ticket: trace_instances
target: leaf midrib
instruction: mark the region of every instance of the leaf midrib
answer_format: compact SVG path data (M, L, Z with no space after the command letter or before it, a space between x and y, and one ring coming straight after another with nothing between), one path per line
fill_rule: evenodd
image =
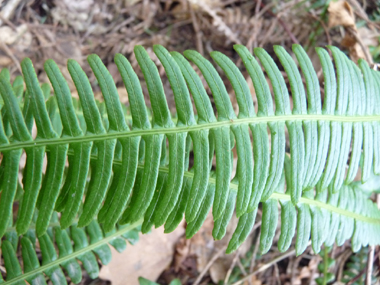
M14 142L8 145L0 146L0 152L8 151L16 149L22 149L41 146L48 146L62 144L80 143L84 142L126 138L132 137L161 134L170 134L174 133L198 131L202 130L218 128L219 127L247 124L293 121L323 121L346 122L367 122L380 121L380 115L362 116L345 116L305 114L303 115L293 115L271 116L259 117L245 118L201 124L189 126L177 126L169 128L156 128L140 130L136 130L98 134L86 135L74 137L64 137L49 139L37 139L33 141L21 142Z
M312 199L301 197L299 200L299 204L302 203L306 204L310 206L315 206L319 208L325 209L331 212L337 213L337 214L345 216L368 223L376 224L380 224L380 219L372 218L358 214L357 213L342 209L329 204L325 203ZM268 198L271 199L290 201L291 200L291 196L287 194L283 193L279 193L275 192ZM233 192L238 190L238 183L234 182L230 182L230 188ZM184 176L191 178L193 178L194 174L190 172L184 172ZM168 173L169 169L166 167L160 167L159 171L161 172ZM215 178L209 178L209 183L216 184ZM141 168L144 166L139 166L137 167ZM327 189L324 191L328 191Z
M334 206L317 200L305 198L306 197L301 197L298 204L302 203L306 204L310 206L314 206L345 216L368 223L376 224L380 224L380 219L372 218L353 212L339 208ZM292 196L288 194L275 192L267 199L274 199L279 200L290 201ZM238 182L230 182L230 190L238 192ZM183 176L188 178L193 179L194 175L194 172L185 171ZM169 167L159 167L159 172L164 173L169 173ZM115 164L121 165L123 161L116 159L112 162ZM209 177L209 183L216 184L216 179ZM145 165L141 164L137 167L143 170ZM90 159L97 159L96 155L92 155ZM69 150L68 154L72 155ZM327 189L324 191L328 191Z
M6 282L1 284L8 285L13 284L19 281L27 279L35 274L43 272L51 267L61 264L71 259L76 258L80 255L84 253L94 249L104 244L109 243L112 239L117 237L133 229L142 224L142 218L140 220L120 230L109 236L104 238L101 240L82 249L72 253L64 257L58 259L46 265L40 267ZM312 206L312 205L341 215L368 223L376 224L380 224L380 219L372 218L368 217L346 210L315 200L301 197L298 203L303 203ZM269 199L284 200L290 201L291 199L290 195L283 193L273 193ZM238 183L230 183L230 189L233 191L237 191L238 187ZM159 171L163 173L168 173L169 170L168 167L160 167ZM190 172L185 172L184 175L185 176L192 179L194 174ZM209 183L215 184L216 182L214 178L209 178ZM114 163L121 164L121 160L115 160ZM142 169L145 167L142 165L137 166Z

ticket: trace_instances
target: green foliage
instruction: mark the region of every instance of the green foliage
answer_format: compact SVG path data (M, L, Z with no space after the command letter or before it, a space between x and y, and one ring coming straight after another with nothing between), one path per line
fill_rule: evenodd
M321 250L320 255L322 258L322 262L318 264L318 271L323 275L315 279L315 280L318 285L325 285L331 282L335 279L335 275L331 272L329 272L329 269L335 265L335 260L333 259L329 256L329 252L331 252L331 248L327 247L324 247L322 251Z
M318 19L316 16L315 20L317 20L312 24L312 28L310 34L308 38L308 42L304 48L308 51L315 46L317 42L319 37L325 32L323 25L327 25L328 15L329 17L328 8L331 1L332 0L317 0L313 1L310 1L310 6L306 7L302 5L302 10L305 10L311 14L316 12L314 11L318 11ZM299 2L296 6L301 7L301 6L303 2Z
M379 62L380 60L380 44L376 46L369 46L369 50L371 55L374 60L374 62ZM380 42L380 39L377 40Z
M94 220L87 226L83 228L79 228L74 224L65 230L61 229L58 222L57 214L55 212L48 226L47 233L37 238L34 231L35 224L32 222L28 233L19 239L11 239L12 235L9 233L15 233L14 228L9 228L2 243L1 247L4 264L7 274L4 284L25 284L24 279L31 284L46 284L44 273L50 279L53 284L67 284L66 278L64 272L74 284L78 284L82 279L82 270L78 260L82 263L84 269L91 278L97 278L99 271L98 258L104 266L111 261L111 252L107 242L120 252L126 249L126 239L133 245L136 241L136 234L138 238L137 224L115 227L112 232L105 234L99 224ZM23 271L17 256L17 249L21 247L21 255L23 267ZM39 245L39 250L42 256L42 263L41 265L36 250L36 244L37 240Z
M140 276L138 280L140 285L161 285L157 283L149 280L145 278L141 277ZM171 285L180 285L182 284L179 279L174 279L168 284Z
M362 285L366 284L366 272L362 272L366 268L368 257L368 248L364 248L355 254L351 255L349 259L345 265L345 268L343 272L343 277L341 281L344 283L346 283L350 281L361 273L363 273L356 281L351 284L354 285ZM375 276L371 276L371 284L377 284L377 279ZM376 264L373 271L374 272L376 272Z
M152 111L151 118L146 107L139 79L126 58L119 54L114 57L127 91L130 105L128 111L120 102L115 83L98 56L92 54L87 58L104 98L102 103L95 101L89 79L76 61L68 60L68 69L78 92L79 100L72 98L67 82L53 60L46 61L44 67L54 91L52 97L47 84L40 86L31 61L24 58L21 65L27 92L22 92L22 78L18 76L12 86L6 68L0 74L1 113L0 134L0 151L3 156L0 166L0 237L6 236L7 242L3 242L3 258L14 264L17 234L28 250L30 236L37 236L43 252L40 268L31 249L24 253L31 261L22 274L20 266L10 265L6 284L42 277L43 271L56 285L63 281L62 267L78 268L69 262L75 258L81 261L92 278L97 275L96 255L104 263L110 262L109 250L104 244L109 242L120 252L126 244L113 238L140 224L143 233L149 232L152 226L164 226L167 233L177 228L184 215L187 222L186 235L189 239L199 230L211 208L215 224L214 239L222 239L235 208L239 222L226 251L233 252L247 238L255 222L259 204L262 210L260 253L265 254L272 245L279 217L281 221L281 233L278 245L280 251L286 251L296 235L296 254L302 254L311 238L313 250L319 252L323 244L330 246L335 242L340 245L350 238L355 252L363 246L379 244L380 230L380 212L372 201L352 183L360 167L362 182L366 182L373 174L380 174L380 75L363 61L357 66L335 47L330 47L335 64L335 68L326 50L318 48L317 52L323 68L324 82L323 104L317 75L305 51L298 44L292 47L301 71L291 56L279 45L274 49L289 79L290 95L285 79L274 61L265 50L258 48L254 50L270 80L273 93L256 58L240 45L234 47L241 58L253 83L257 97L257 114L246 79L231 60L219 52L212 52L211 56L226 75L234 90L239 109L236 115L226 88L215 67L197 52L169 53L164 47L156 45L154 51L164 68L174 95L178 120L171 117L158 69L142 46L135 46L135 54L148 88ZM16 233L11 234L8 227L16 195L21 197L15 225ZM197 65L211 91L216 113L200 78L187 60ZM18 180L20 158L25 150L26 160L21 185ZM60 213L59 227L50 231L50 222L55 212ZM237 169L235 177L231 180L234 148L237 154ZM286 154L286 129L289 136L290 155ZM45 153L47 158L46 172L42 171ZM32 136L33 123L37 128L37 137ZM69 277L76 282L80 276L74 273ZM60 256L54 251L53 242L57 243ZM29 231L34 226L33 212L36 216L34 234ZM211 168L215 152L216 169ZM99 229L100 222L105 234Z

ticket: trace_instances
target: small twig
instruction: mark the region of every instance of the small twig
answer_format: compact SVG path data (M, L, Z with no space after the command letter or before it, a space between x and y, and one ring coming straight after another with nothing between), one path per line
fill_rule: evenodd
M293 43L298 44L300 44L296 37L295 36L290 30L283 20L281 18L277 17L277 18L279 22L283 27L284 29L288 34Z
M351 285L353 284L362 277L362 276L367 270L367 266L361 270L358 274L359 275L357 275L347 283L347 285ZM374 258L375 259L377 259L379 255L380 251L378 252L377 252ZM369 284L371 284L370 282Z
M159 31L160 34L165 34L171 30L178 28L182 26L187 25L193 22L191 21L193 20L188 19L184 19L186 20L183 20L176 22L175 23L171 25L166 27Z
M363 0L363 11L365 11L367 7L367 0Z
M4 42L0 42L0 48L3 49L3 50L13 61L17 68L20 73L22 73L19 60L14 56L12 52L9 48Z
M363 0L363 7L361 7L360 3L356 0L349 0L350 4L352 5L354 9L354 13L360 18L363 19L372 30L375 28L378 29L380 28L380 25L372 21L368 18L368 16L365 11L366 9L366 0Z
M262 3L262 0L258 0L256 3L255 10L254 22L252 34L248 40L246 45L249 51L252 52L252 45L257 46L256 38L257 38L259 22L259 17L260 7ZM240 65L240 62L239 63Z
M243 282L248 280L253 276L260 272L264 271L269 268L273 265L282 260L290 256L295 254L295 249L292 250L284 254L279 256L268 263L263 265L253 272L247 275L247 276L240 280L232 284L233 285L238 285L243 283Z
M1 13L2 17L2 19L9 19L13 14L17 7L21 1L22 0L10 0L2 9ZM0 25L2 25L3 21L0 20Z
M265 34L261 41L258 45L260 47L264 47L264 46L267 42L270 36L274 30L276 28L278 19L277 18L273 20L269 28Z
M258 252L259 248L260 239L260 235L258 232L256 239L255 246L254 248L252 257L250 267L250 272L252 272L255 266L256 260L256 256Z
M308 14L314 19L318 21L319 21L319 22L323 29L325 33L327 40L328 45L332 45L332 41L327 27L323 20L311 13Z
M227 246L223 246L210 260L202 271L198 276L193 285L198 285L202 279L203 277L207 272L212 265L222 254L226 249Z
M260 12L260 8L262 1L263 0L259 0L256 2L255 9L255 15L256 15Z
M279 13L283 13L295 4L299 2L299 0L293 0L283 4L280 8L278 6L275 8L280 9L276 12L278 13L277 16ZM273 1L265 5L261 3L260 5L262 9L260 11L258 14L258 17L260 17L264 14L270 9L271 9L277 5L277 3ZM272 16L277 14L275 14L272 12L273 13Z
M202 42L202 34L200 31L198 23L191 3L189 2L188 4L192 21L193 26L196 36L196 44L198 52L202 55L204 54L204 52Z
M309 285L310 285L314 284L315 280L314 281L314 276L316 272L318 269L318 265L322 259L323 258L319 255L316 255L313 259L315 258L317 262L316 266L313 267L310 274L310 278ZM328 268L327 267L325 263L324 270L325 268L326 272L324 272L324 274L327 273ZM324 254L326 254L325 258L327 258L328 257L326 253Z
M237 264L239 268L245 277L247 274L247 273L242 263L241 262L240 256L237 260Z
M136 19L135 16L130 16L130 17L118 24L113 27L112 27L109 29L106 30L108 31L112 30L112 33L116 33L119 29L131 23Z
M300 262L303 257L303 254L295 258L295 259L292 265L291 270L291 275L290 284L294 284L296 272L298 266Z
M365 56L366 60L370 65L373 64L372 56L370 54L368 50L363 43L357 32L357 31L350 27L347 27L347 31L353 36L355 40L360 46Z
M365 284L367 285L371 285L372 283L372 275L373 265L374 255L375 247L373 246L369 246L368 258L367 263L366 281Z
M274 278L277 284L281 284L280 276L279 271L278 264L276 264L278 263L274 264L273 269L274 274L273 278Z
M236 252L232 262L229 268L225 277L224 283L225 285L228 284L228 281L232 272L233 268L234 268L237 261L239 257L240 249L240 247Z
M197 5L212 17L214 21L214 25L220 29L225 35L225 36L233 42L239 44L241 44L241 42L237 37L232 31L221 18L212 8L207 5L207 3L200 0L187 0L190 2Z
M347 285L351 285L355 283L360 277L361 279L361 276L365 273L366 269L367 268L363 268L359 273L358 275L357 275L347 283Z
M347 249L338 257L342 260L339 261L339 267L337 277L337 281L340 282L343 277L343 274L344 266L347 260L352 254L352 253L351 249Z
M17 31L17 27L9 20L5 18L2 14L1 12L0 15L0 21L1 19L0 23L2 21L10 27L15 31Z
M265 11L267 13L273 17L274 17L278 20L279 24L283 27L285 31L289 36L293 43L298 44L299 44L299 42L295 36L291 31L284 21L281 19L279 14L276 14L272 12L272 11L267 8L265 8L269 10ZM261 5L261 7L264 9L259 13L263 13L265 6L262 2ZM297 2L295 3L299 2L297 0L293 2ZM294 1L291 1L292 5L293 4L292 2Z

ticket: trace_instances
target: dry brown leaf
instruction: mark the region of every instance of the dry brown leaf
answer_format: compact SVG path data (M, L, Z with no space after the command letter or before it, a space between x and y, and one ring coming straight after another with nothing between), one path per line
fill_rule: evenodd
M351 59L356 62L361 58L367 59L367 61L371 61L371 57L368 48L368 46L363 43L356 27L354 11L348 2L344 1L336 1L338 2L331 1L328 8L329 16L329 21L328 25L331 29L331 27L339 26L343 26L345 30L345 35L341 42L342 46L348 48Z
M349 47L349 51L350 57L354 62L356 62L360 59L366 59L365 53L360 45L361 44L355 43L354 45Z
M198 9L203 11L213 18L213 24L220 32L224 33L227 38L232 42L239 44L242 42L238 39L236 35L217 13L218 10L209 5L209 2L209 1L192 0L188 0L192 6L194 10ZM211 3L215 2L213 1L212 1ZM196 7L199 6L199 8Z
M133 246L128 245L126 250L122 253L119 253L111 247L112 255L112 260L107 266L103 266L100 271L99 277L111 281L113 285L133 285L138 284L138 277L141 276L150 280L156 280L165 268L170 265L173 257L174 250L174 246L182 235L184 234L184 229L181 224L175 231L169 234L164 234L164 230L163 227L152 230L151 234L141 235L140 233L140 240Z
M302 268L299 275L298 276L299 279L310 278L311 274L311 268L307 267L309 266L306 266L302 267Z
M328 24L329 28L337 26L350 27L355 27L355 18L353 10L349 4L345 1L336 1L338 2L331 1L328 8L329 16L329 22Z

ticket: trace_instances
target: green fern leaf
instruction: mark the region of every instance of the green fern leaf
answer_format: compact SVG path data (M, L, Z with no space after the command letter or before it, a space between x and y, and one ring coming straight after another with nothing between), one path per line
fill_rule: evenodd
M178 118L172 119L157 66L142 46L136 46L134 51L148 88L152 112L147 109L139 79L128 60L118 53L114 58L128 94L129 109L122 105L111 75L97 55L89 55L88 60L104 98L104 102L96 102L88 77L76 61L68 60L68 69L79 95L79 100L72 98L68 85L57 65L51 59L45 62L44 67L54 91L53 97L48 84L40 85L31 61L25 58L21 64L23 77L19 77L11 84L9 71L5 69L0 72L0 151L2 155L0 166L0 237L4 237L3 254L7 271L7 284L26 281L39 282L45 273L56 284L66 283L62 267L74 283L81 280L78 258L93 278L98 274L97 255L104 265L111 259L108 242L120 251L126 248L125 240L118 236L140 224L144 233L164 224L165 232L173 232L185 215L187 224L186 236L191 237L199 230L212 207L215 239L222 239L235 208L239 223L226 251L232 252L246 239L255 223L258 207L263 208L260 248L263 254L271 248L279 217L281 221L279 251L286 251L296 234L296 252L301 255L310 241L314 251L319 252L323 244L330 247L335 241L339 246L349 238L355 251L368 245L379 244L380 212L372 201L352 182L360 171L362 184L375 174L380 174L380 73L370 69L362 59L357 66L335 47L330 48L336 68L325 49L317 49L324 77L324 94L323 103L317 75L302 46L294 45L293 49L298 65L284 48L277 46L273 49L284 69L290 85L290 95L283 75L275 62L264 49L256 48L253 55L242 45L234 46L252 80L257 100L257 114L246 80L235 64L223 54L212 51L211 56L230 81L239 109L236 114L229 95L217 70L212 63L194 51L185 51L183 56L156 44L153 49L164 69L174 95ZM22 235L22 252L26 260L23 273L14 255L18 235ZM32 248L37 235L42 249L42 267L36 259ZM194 63L208 85L216 107L216 113L201 79L188 60ZM21 154L27 155L21 184L18 180ZM14 229L11 210L16 200L20 201ZM237 154L236 176L231 178L234 147ZM290 157L286 152L286 129L289 136ZM268 77L275 97L273 102L270 87L259 61ZM34 122L37 128L37 137L31 136ZM42 164L46 153L47 165L45 173ZM59 256L54 248L54 241L59 249ZM214 155L216 159L215 172L213 168ZM61 213L59 221L54 211ZM189 169L191 155L194 159ZM136 239L136 232L129 238Z

